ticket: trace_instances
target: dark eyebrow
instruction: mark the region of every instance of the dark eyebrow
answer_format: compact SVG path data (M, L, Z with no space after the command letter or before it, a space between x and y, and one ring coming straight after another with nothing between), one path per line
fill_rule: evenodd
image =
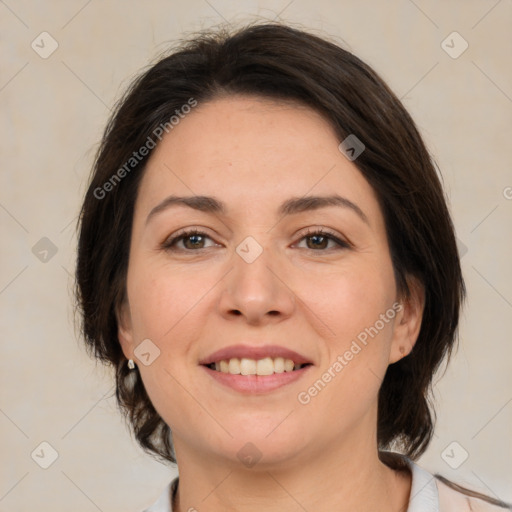
M364 212L354 203L348 199L335 194L334 195L324 196L306 196L299 198L293 198L286 201L281 205L278 211L281 216L291 215L298 213L332 206L348 208L357 214L365 223L369 225L368 219Z
M146 225L152 217L174 205L181 205L189 207L193 209L209 213L224 214L226 213L226 209L223 203L213 197L205 196L175 196L173 195L166 198L160 203L152 209L146 219Z
M360 208L354 203L346 198L335 194L327 196L306 196L299 198L293 198L286 200L279 208L277 213L281 216L285 216L332 206L348 208L357 214L365 223L369 225L368 218ZM193 209L209 213L220 214L225 214L227 210L225 204L213 197L207 196L175 196L173 195L166 198L151 210L146 220L146 225L152 217L174 205L181 205L189 207Z

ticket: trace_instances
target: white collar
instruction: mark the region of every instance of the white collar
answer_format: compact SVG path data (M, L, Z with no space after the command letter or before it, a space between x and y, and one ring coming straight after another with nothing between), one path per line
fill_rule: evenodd
M403 457L412 473L412 482L408 507L406 512L439 512L440 509L438 488L436 482L435 477L430 473L406 457Z

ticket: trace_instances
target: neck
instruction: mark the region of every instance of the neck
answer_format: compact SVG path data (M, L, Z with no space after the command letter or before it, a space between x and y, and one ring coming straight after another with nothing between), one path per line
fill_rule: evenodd
M266 465L259 463L251 468L241 467L240 463L217 459L205 460L204 454L195 456L188 452L186 457L180 457L177 450L180 477L174 512L197 510L204 512L258 512L262 510L269 512L282 512L302 510L351 512L355 510L363 512L385 511L407 512L412 477L408 471L394 471L379 460L377 449L369 450L367 441L358 445L353 444L342 451L331 449L321 454L303 454L289 463Z

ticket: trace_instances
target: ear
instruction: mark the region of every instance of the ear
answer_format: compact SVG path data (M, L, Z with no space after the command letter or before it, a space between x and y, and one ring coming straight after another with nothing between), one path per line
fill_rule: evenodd
M402 306L395 318L394 329L390 355L389 364L394 363L407 356L412 350L417 340L420 331L425 303L425 292L424 287L420 280L413 276L408 276L407 281L410 292L410 296L398 301Z
M123 352L127 359L135 359L133 352L134 350L132 325L130 309L127 299L125 299L116 309L116 315L118 327L118 339L121 345Z

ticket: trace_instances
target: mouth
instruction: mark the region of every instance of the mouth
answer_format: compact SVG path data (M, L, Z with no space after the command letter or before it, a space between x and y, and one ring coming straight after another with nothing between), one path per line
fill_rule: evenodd
M198 362L199 364L214 382L237 392L251 395L271 392L297 381L310 372L309 368L314 366L315 362L298 353L285 347L274 345L260 345L258 346L241 344L226 347L213 353Z
M252 375L261 376L267 376L289 372L294 372L311 365L311 363L296 363L292 359L280 357L266 357L261 359L239 358L224 359L202 365L211 370L225 374L248 376Z

